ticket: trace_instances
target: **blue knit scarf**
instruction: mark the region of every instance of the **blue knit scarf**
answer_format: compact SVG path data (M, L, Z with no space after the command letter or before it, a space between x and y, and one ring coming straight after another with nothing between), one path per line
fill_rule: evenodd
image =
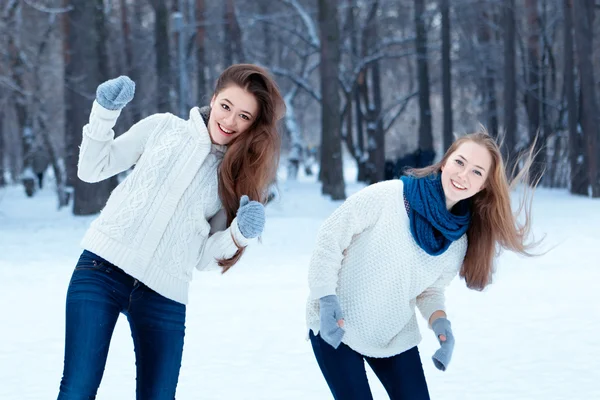
M429 177L419 178L404 176L400 177L404 184L404 201L409 216L411 233L418 245L426 252L431 255L436 256L445 252L453 241L457 240L467 231L471 218L470 206L469 201L462 201L453 207L454 212L448 211L441 182L441 176L437 174Z

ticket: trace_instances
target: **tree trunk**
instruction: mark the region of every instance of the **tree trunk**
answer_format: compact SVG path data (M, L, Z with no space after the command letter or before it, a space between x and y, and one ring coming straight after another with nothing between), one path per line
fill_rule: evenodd
M205 13L205 0L196 0L196 6L195 10L197 27L196 28L196 48L197 72L197 103L203 105L209 103L211 94L207 87L207 81L205 71L206 62L205 51L205 28L204 23L206 22Z
M484 64L482 67L483 73L481 89L485 113L486 127L491 136L498 138L498 128L497 107L495 85L495 74L491 63L493 63L492 53L490 50L493 44L493 35L490 26L493 22L493 17L488 9L490 5L482 2L478 7L481 7L477 33L480 47L483 54Z
M140 72L134 60L133 47L133 42L129 8L128 2L125 0L120 0L121 18L121 24L123 35L125 54L125 60L127 75L135 82L139 84ZM131 113L132 120L135 122L139 121L141 118L140 102L135 98L128 104L127 110Z
M414 0L415 10L416 42L418 83L419 91L419 114L420 118L419 125L419 150L422 152L433 152L433 139L430 100L430 89L428 69L427 42L427 38L426 25L424 20L425 12L425 0Z
M515 164L514 155L516 145L517 129L517 102L516 79L516 32L515 9L515 0L507 0L504 4L504 106L504 131L503 156L507 163L507 170L510 176L513 172Z
M546 162L545 138L544 133L541 128L541 103L542 95L540 77L540 26L538 10L538 0L525 0L527 21L529 32L527 38L528 72L527 81L527 88L525 100L529 124L529 130L530 140L532 141L537 137L535 141L535 149L536 155L530 171L530 183L534 182L542 176Z
M157 84L157 91L156 93L158 112L173 112L171 105L171 98L172 82L171 78L172 74L170 63L171 56L170 52L169 31L169 12L166 4L166 0L159 0L153 3L155 14L155 42L156 62Z
M450 49L451 45L450 24L450 9L449 0L440 0L441 18L442 62L442 87L443 109L443 148L445 152L449 148L453 141L453 124L452 105L451 64Z
M5 159L5 141L4 118L4 111L0 109L0 187L4 187L6 185L5 174L5 168L6 164Z
M564 20L565 25L563 30L564 36L564 82L565 88L564 92L566 97L568 117L569 143L570 186L570 192L574 194L583 195L587 195L587 189L589 182L586 173L584 162L585 158L582 143L582 136L578 131L577 127L578 123L578 114L577 97L575 89L573 26L573 17L571 7L571 0L563 0Z
M242 63L246 61L246 57L242 41L242 32L238 22L235 10L235 4L234 0L226 0L227 4L228 12L228 23L229 23L233 38L232 44L233 46L234 62L238 63Z
M360 156L357 161L358 167L357 181L362 182L367 182L367 161L365 156L364 158L364 152L366 151L364 131L364 119L361 105L360 94L360 89L359 85L364 85L364 71L359 74L363 78L359 78L359 82L353 91L356 119L356 141L357 151Z
M244 50L241 41L241 31L235 13L235 5L233 0L225 0L224 9L223 9L225 25L224 26L224 61L226 67L235 63L241 63L245 59Z
M364 73L365 78L371 75L369 79L364 79L362 87L363 101L366 109L367 145L368 157L366 182L370 184L384 180L385 174L385 141L382 117L382 101L380 68L378 60L373 60L367 66ZM377 21L376 17L379 4L376 0L372 4L366 20L365 28L363 34L363 59L369 56L369 50L375 48L377 43Z
M97 85L108 78L108 64L107 59L98 59L101 54L106 54L103 41L107 37L104 25L104 14L97 11L103 9L102 0L90 1L79 0L71 2L72 10L62 17L66 18L67 32L65 43L66 70L65 75L67 88L66 93L66 101L67 107L65 107L67 126L66 138L67 156L67 173L70 186L74 187L74 195L73 214L78 215L88 215L98 213L104 206L112 190L116 185L116 179L108 179L102 182L94 184L88 184L79 180L76 176L78 157L78 149L81 142L81 129L88 122L92 104L89 98L94 96Z
M598 109L595 91L595 84L592 58L593 52L593 38L594 0L573 1L573 6L575 26L575 42L581 82L582 114L582 129L585 137L587 173L593 198L600 197L599 161L600 154L599 147L599 132Z
M356 81L353 86L351 93L348 96L348 109L349 121L347 134L348 136L347 144L357 163L357 182L367 182L367 177L368 173L367 168L368 159L365 156L364 123L363 112L361 104L361 94L366 84L365 69L363 68L357 75ZM356 59L360 58L358 39L359 33L356 28L355 20L355 16L358 11L358 7L353 0L347 0L347 18L348 34L350 35L351 53L353 58ZM356 133L355 139L352 137L353 131L350 126L355 119ZM354 110L355 118L353 116L352 108L354 105Z
M338 85L340 54L340 37L336 4L327 0L318 0L318 12L321 48L320 46L320 80L322 103L322 129L321 152L321 166L322 194L330 195L333 200L345 200L345 186L343 174L343 164L341 146L341 134L340 99Z

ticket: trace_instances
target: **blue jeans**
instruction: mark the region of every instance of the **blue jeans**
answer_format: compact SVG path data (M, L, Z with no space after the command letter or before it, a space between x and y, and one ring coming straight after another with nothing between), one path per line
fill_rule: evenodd
M84 251L80 257L69 284L66 302L66 331L64 369L58 400L95 399L104 371L112 334L120 313L127 315L133 337L137 371L136 394L137 400L174 400L181 362L184 340L186 306L160 295L112 264L88 251Z
M391 400L429 400L430 398L418 350L416 346L400 354L387 358L375 358L363 356L343 343L336 350L318 335L316 337L311 330L309 336L317 362L326 380L335 400L373 400L366 373L364 362L366 360L386 390Z

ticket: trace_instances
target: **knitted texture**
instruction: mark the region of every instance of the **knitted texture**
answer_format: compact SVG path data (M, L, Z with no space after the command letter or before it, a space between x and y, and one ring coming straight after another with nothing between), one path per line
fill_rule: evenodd
M324 296L337 294L344 317L344 335L342 342L363 355L374 357L389 357L405 351L418 344L421 340L415 310L415 305L427 320L437 310L445 310L445 288L457 274L465 256L467 244L466 235L451 244L446 252L438 256L431 256L419 247L411 235L409 219L403 205L403 184L401 180L391 180L374 184L349 197L322 225L317 236L317 241L310 263L308 275L310 293L307 306L307 326L316 334L319 330L320 310L319 299Z
M329 295L319 299L320 311L320 335L326 343L337 349L341 343L344 331L338 324L338 320L343 319L343 314L341 310L337 296L333 295Z
M447 369L451 359L454 347L455 341L451 328L450 320L442 317L435 320L432 325L432 329L439 341L441 347L436 351L432 357L434 364L439 370L444 371ZM440 335L444 335L447 339L442 342L439 338Z
M246 238L256 238L262 233L265 223L265 213L264 206L260 203L256 201L249 201L248 195L243 195L240 200L240 206L237 212L238 225L241 232Z
M96 99L98 103L106 109L111 110L120 110L133 99L135 91L135 84L128 76L118 76L120 77L106 81L98 86L96 93Z
M249 243L232 221L231 227L209 237L210 228L209 221L222 207L218 194L218 168L226 150L224 146L212 145L205 125L197 108L191 109L189 121L184 120L170 114L155 114L137 123L115 140L112 129L120 112L105 109L98 102L94 102L89 124L84 127L79 157L78 176L86 182L97 182L136 166L123 182L114 189L99 217L93 221L82 242L84 248L95 253L121 268L163 296L182 303L187 303L189 285L193 269L199 262L215 264L217 258L232 256L238 250L231 236L243 246Z
M457 240L467 231L470 221L470 210L467 202L462 202L455 207L459 213L455 214L447 210L445 198L441 182L441 177L438 175L431 177L417 178L404 176L400 179L404 182L404 197L409 206L410 226L414 239L424 251L431 255L439 255L446 251L451 242Z

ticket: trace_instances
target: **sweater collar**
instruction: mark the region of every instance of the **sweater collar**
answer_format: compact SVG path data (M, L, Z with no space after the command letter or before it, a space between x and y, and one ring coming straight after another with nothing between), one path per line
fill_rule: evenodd
M203 141L206 140L211 143L211 149L210 153L222 158L227 150L227 146L213 143L210 137L208 130L208 121L210 113L210 107L206 106L201 108L195 107L190 110L190 120L195 131Z

